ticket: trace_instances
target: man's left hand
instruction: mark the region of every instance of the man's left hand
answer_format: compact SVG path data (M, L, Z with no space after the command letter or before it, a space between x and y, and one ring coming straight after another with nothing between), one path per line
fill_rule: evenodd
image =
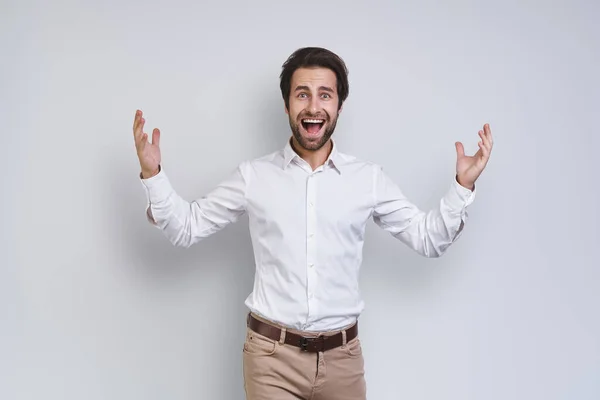
M479 135L481 139L478 144L479 148L478 152L473 156L465 156L463 144L460 141L455 143L457 154L457 162L456 166L457 178L458 183L468 189L473 191L475 182L483 171L489 159L493 145L493 139L489 124L485 124L482 130L479 131Z

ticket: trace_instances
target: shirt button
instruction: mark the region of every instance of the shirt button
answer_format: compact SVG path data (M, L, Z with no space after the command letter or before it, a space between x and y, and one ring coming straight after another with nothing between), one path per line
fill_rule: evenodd
M309 206L312 207L314 206L312 205L314 205L312 201L310 203L309 201Z
M309 268L313 268L314 267L314 263L310 263L312 264L309 264Z
M312 233L311 232L308 236L309 238L313 238L314 234Z
M313 294L311 293L309 293L309 297L308 295L309 299L311 299L313 298Z

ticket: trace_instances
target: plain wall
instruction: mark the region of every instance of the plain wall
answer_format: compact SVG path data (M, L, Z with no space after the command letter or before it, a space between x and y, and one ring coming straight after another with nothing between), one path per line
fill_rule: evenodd
M600 302L598 137L600 32L598 2L556 2L254 2L106 1L2 2L0 15L2 171L0 277L0 399L71 399L243 399L242 360L246 310L243 303L252 287L254 268L246 218L189 249L176 249L144 219L146 202L131 130L135 109L144 110L147 129L161 128L163 165L178 193L190 200L202 196L232 171L238 163L280 149L291 135L277 81L282 62L299 46L324 46L343 56L350 70L350 94L334 134L342 151L381 164L421 209L435 208L453 179L456 159L454 141L462 140L469 155L477 151L477 131L489 121L496 142L490 162L477 183L477 193L463 237L440 259L424 259L370 223L368 228L361 279L366 308L360 323L369 399L565 399L590 400L600 398Z

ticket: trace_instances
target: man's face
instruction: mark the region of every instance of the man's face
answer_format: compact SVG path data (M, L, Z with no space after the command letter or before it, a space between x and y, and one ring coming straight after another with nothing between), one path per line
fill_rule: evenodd
M316 151L326 144L334 131L339 113L338 109L339 99L337 93L336 75L332 70L325 68L298 68L292 76L289 104L289 109L285 109L289 117L290 126L294 137L301 147L307 150Z

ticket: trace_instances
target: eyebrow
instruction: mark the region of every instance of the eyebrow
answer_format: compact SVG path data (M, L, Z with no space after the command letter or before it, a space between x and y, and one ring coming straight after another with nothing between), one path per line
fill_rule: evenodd
M310 87L304 85L300 85L295 88L295 91L304 90L310 91ZM334 93L334 91L332 88L325 86L320 86L319 89L320 90L329 92Z

